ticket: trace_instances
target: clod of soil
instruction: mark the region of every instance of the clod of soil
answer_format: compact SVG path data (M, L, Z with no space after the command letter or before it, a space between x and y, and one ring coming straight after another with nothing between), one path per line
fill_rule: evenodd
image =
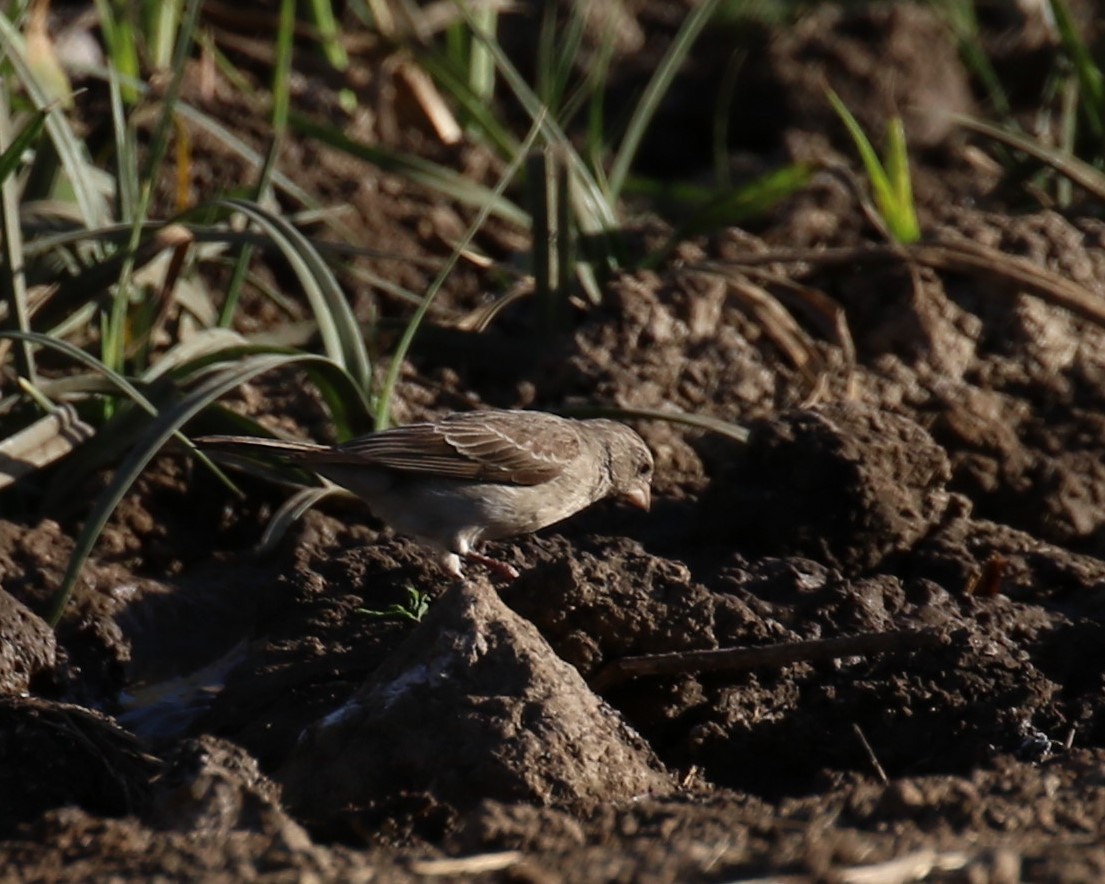
M260 832L282 831L286 840L309 844L309 838L280 808L278 787L261 773L256 760L235 744L206 734L198 738L184 741L175 748L163 774L158 778L147 821L155 828L167 830L228 833L235 829L247 829Z
M561 656L588 678L609 659L634 654L698 649L718 646L713 634L713 601L704 588L692 583L689 570L682 564L648 554L627 540L597 543L594 552L577 553L574 559L569 549L523 574L516 582L502 589L502 598L516 611L538 627Z
M28 692L33 681L52 672L57 664L57 648L54 634L47 624L20 602L0 588L0 694L18 694Z
M472 581L452 588L411 635L346 704L317 724L299 741L282 774L286 801L303 817L336 824L349 807L386 809L413 793L432 792L437 800L459 809L471 809L479 800L521 801L586 813L599 804L672 791L674 785L642 739L590 691L576 670L559 659L533 626L509 610L488 583Z
M150 780L160 767L159 761L146 753L141 743L107 716L83 707L31 698L1 697L0 704L0 833L4 836L20 823L36 820L44 811L75 804L95 814L111 816L136 813L145 807Z
M794 411L754 424L745 456L715 478L703 500L701 514L703 536L763 555L801 555L854 573L873 569L890 554L910 549L939 522L948 505L947 483L951 475L947 455L918 424L906 418L857 404L839 403L816 409Z
M931 147L945 142L953 130L950 114L970 112L972 104L967 74L948 26L934 10L916 3L861 5L858 9L825 3L773 42L768 56L791 119L804 131L839 132L841 147L851 147L824 97L826 87L833 88L868 133L882 133L890 116L901 115L912 147Z

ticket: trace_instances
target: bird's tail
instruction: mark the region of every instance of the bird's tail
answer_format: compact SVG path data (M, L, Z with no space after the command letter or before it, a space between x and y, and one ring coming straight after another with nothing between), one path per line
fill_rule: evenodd
M242 455L296 460L327 450L328 446L307 442L273 439L259 437L224 435L196 437L193 441L196 446L201 449Z

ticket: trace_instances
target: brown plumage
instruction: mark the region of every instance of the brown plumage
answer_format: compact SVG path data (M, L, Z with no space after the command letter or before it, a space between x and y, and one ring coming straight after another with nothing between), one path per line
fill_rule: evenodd
M511 573L510 567L482 556L473 549L479 542L532 532L559 521L608 496L619 496L642 508L650 508L653 457L641 438L627 426L610 420L579 421L532 411L491 410L453 414L434 422L413 424L370 434L336 446L232 436L203 437L194 441L201 447L249 455L276 457L302 465L359 495L379 518L401 533L407 534L443 552L445 569L460 577L462 556Z

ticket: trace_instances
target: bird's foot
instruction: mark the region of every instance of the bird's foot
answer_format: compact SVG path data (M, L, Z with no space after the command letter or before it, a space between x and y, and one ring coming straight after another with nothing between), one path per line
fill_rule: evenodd
M519 572L509 564L481 554L477 552L469 550L465 555L465 559L483 565L495 575L506 580L516 580L519 576Z

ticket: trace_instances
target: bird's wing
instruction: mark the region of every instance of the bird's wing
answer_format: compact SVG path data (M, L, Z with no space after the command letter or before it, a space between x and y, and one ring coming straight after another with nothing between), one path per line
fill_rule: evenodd
M574 422L539 412L507 411L486 411L456 414L436 422L407 425L351 440L324 453L312 454L310 459L318 463L378 466L399 471L438 475L442 477L522 485L536 485L555 478L581 453L582 443Z

